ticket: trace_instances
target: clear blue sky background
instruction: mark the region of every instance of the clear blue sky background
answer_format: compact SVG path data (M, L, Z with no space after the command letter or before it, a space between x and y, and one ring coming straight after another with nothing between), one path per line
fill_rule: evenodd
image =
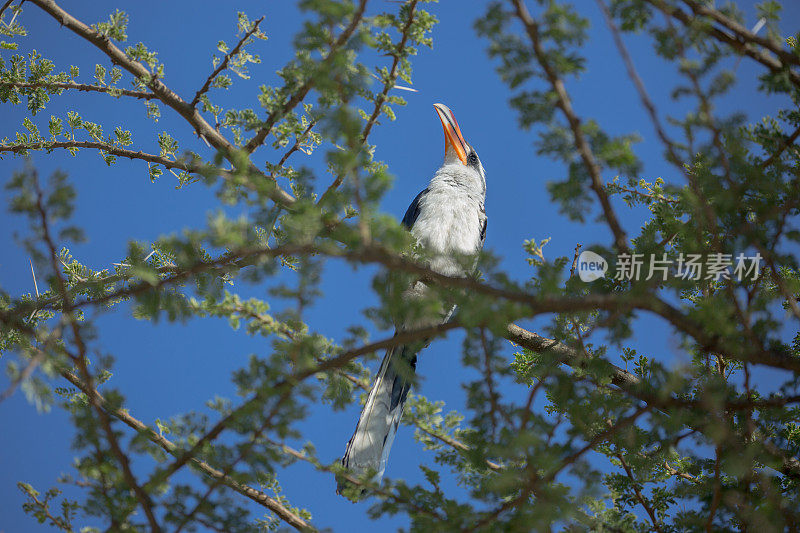
M442 101L454 110L466 139L476 148L487 171L488 248L502 258L502 266L518 281L531 276L522 247L523 239L552 237L546 256L571 255L576 242L609 244L609 234L603 225L570 223L549 200L545 183L564 177L562 166L535 155L533 132L520 132L506 90L471 25L483 12L483 2L450 1L427 6L440 20L434 31L434 50L423 49L413 63L415 93L402 92L409 106L397 109L397 120L376 127L370 140L377 145L377 158L387 162L396 182L384 201L384 209L399 218L442 161L442 130L431 104ZM218 395L232 397L231 372L245 364L249 354L267 354L268 341L231 330L223 320L198 320L182 325L133 321L126 305L98 320L100 336L93 348L116 356L113 384L125 394L130 412L147 424L192 410L205 411L204 402ZM275 73L291 56L290 44L302 21L291 1L221 2L176 0L171 2L63 3L64 7L86 23L101 21L117 6L130 14L129 43L145 42L166 66L165 83L189 100L211 70L210 59L219 38L235 43L236 11L244 11L253 19L266 14L262 28L270 38L250 49L260 54L264 63L251 69L254 77L227 95L214 93L215 100L239 107L256 107L257 85L277 83ZM109 169L95 152L83 151L75 158L65 152L33 155L42 176L57 168L66 170L78 192L76 222L87 230L88 242L72 249L76 258L97 269L107 267L125 255L127 239L147 240L204 223L206 214L218 206L212 190L196 185L178 191L170 173L151 184L144 163L121 160ZM53 485L59 473L72 473L71 426L63 410L40 414L19 392L0 406L0 532L48 531L23 514L16 481L27 481L42 491ZM596 118L610 133L638 132L644 140L635 149L644 162L644 178L681 179L664 161L661 147L629 81L594 1L576 2L591 21L587 72L568 85L580 116ZM165 129L178 137L182 148L210 154L182 119L167 109L157 124L146 118L143 103L83 93L57 96L35 120L45 132L49 115L65 116L67 110L78 109L86 120L102 123L107 133L119 126L132 131L136 148L157 153L156 135ZM376 302L369 289L372 269L330 264L323 283L324 296L306 317L314 329L341 340L346 327L356 322L372 329L376 340L388 332L375 332L360 312ZM352 504L334 495L334 480L300 464L282 472L279 478L292 504L311 509L316 526L352 531L367 530L371 523L366 516L368 503ZM64 71L73 63L82 67L80 81L90 83L96 61L110 68L105 56L28 3L20 16L31 35L21 41L21 50L37 49ZM420 361L421 393L447 403L447 409L463 409L466 395L460 384L476 377L461 368L461 335L453 334L427 348ZM329 462L340 456L357 420L357 406L338 413L321 404L298 426L316 445L321 458ZM27 256L13 237L25 224L4 210L0 214L0 286L15 295L33 291ZM668 100L676 78L673 68L656 59L645 37L625 37L651 95L663 111L677 113L686 108ZM752 119L774 112L779 102L756 94L756 67L744 59L738 70L742 83L724 102L724 108L745 110ZM417 463L433 461L413 440L411 428L401 427L386 475L422 483ZM639 319L639 334L631 345L672 364L685 360L659 320ZM0 106L0 136L13 137L25 115L25 107ZM637 234L644 212L620 207L621 219L631 237ZM0 164L4 183L24 161L6 157ZM800 20L800 4L786 1L785 21ZM403 517L381 519L382 530L408 526ZM238 291L266 297L265 287L236 286ZM748 15L747 26L756 23L752 2L739 2ZM375 0L371 9L394 9L394 4ZM80 520L79 525L97 525L93 519ZM445 487L455 487L453 479L446 476ZM0 376L0 389L7 387L7 379ZM319 172L324 187L330 177ZM264 510L253 505L254 518ZM784 24L784 34L797 30Z

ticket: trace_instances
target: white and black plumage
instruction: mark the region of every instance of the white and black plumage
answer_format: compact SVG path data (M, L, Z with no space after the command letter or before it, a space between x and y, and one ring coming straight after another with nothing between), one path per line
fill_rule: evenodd
M452 111L442 104L433 104L443 126L445 137L445 151L444 162L425 189L418 194L409 207L402 221L425 251L431 269L448 276L463 276L472 273L464 265L463 256L476 255L482 249L486 234L487 220L484 207L486 185L484 169L475 151L464 139ZM412 381L417 354L425 343L414 345L403 345L387 350L360 417L355 431L347 446L342 463L355 477L372 469L377 472L376 482L382 477ZM395 324L398 331L429 326L447 321L456 309L452 308L434 321ZM421 280L404 292L403 298L414 298L424 293L426 286Z

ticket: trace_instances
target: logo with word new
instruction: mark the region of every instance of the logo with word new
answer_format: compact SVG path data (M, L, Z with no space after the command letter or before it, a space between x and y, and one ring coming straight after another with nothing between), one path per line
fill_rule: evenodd
M608 264L604 258L597 254L589 250L584 250L578 257L577 269L580 279L585 282L591 282L603 277L608 270Z

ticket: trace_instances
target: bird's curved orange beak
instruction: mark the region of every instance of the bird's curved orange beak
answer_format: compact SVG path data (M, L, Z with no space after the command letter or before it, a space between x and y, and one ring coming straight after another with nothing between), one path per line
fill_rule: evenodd
M445 153L447 150L448 142L462 163L467 165L467 153L468 147L462 135L457 122L451 110L445 105L437 102L434 107L442 123L445 137Z

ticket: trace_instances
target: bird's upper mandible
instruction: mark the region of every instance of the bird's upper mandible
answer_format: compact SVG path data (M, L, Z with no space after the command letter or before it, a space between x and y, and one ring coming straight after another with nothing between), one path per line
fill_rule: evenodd
M444 130L445 140L445 155L446 163L448 158L457 157L463 165L468 165L468 155L472 150L464 139L459 126L452 111L446 105L437 102L434 107L441 121Z
M465 140L463 135L452 111L445 105L441 103L435 103L434 107L441 121L444 132L445 146L444 165L454 164L459 162L464 166L469 167L475 171L480 175L482 181L485 179L485 172L476 152L472 146Z

